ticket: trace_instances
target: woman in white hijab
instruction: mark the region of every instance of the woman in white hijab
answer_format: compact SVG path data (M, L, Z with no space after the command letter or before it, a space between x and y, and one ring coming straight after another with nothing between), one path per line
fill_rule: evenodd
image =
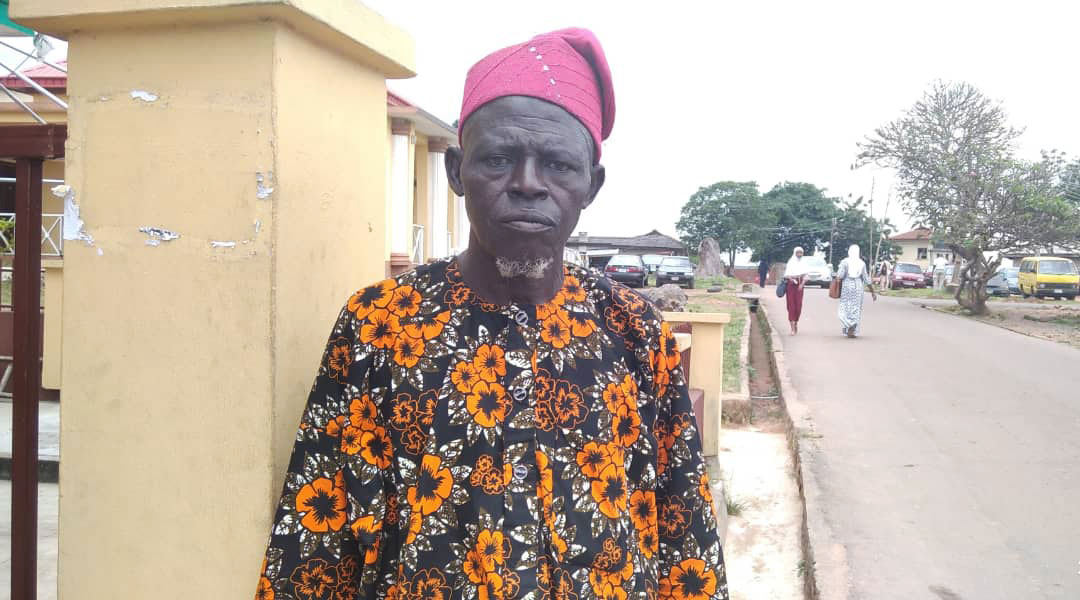
M868 286L875 302L878 296L872 285L866 265L859 255L860 250L858 245L853 245L849 247L848 257L842 260L836 276L841 279L842 285L840 303L838 310L838 315L842 325L842 333L850 338L854 338L860 331L860 326L864 289Z
M785 294L791 335L796 335L798 331L798 324L801 314L805 281L809 266L803 257L804 253L803 248L797 246L787 264L784 275L786 282Z

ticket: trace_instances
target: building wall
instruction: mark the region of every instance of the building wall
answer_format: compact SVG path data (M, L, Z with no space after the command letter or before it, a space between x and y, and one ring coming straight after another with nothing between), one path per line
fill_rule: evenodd
M930 255L929 251L930 245L930 240L902 240L893 242L902 249L896 258L897 262L901 262L914 263L925 269L930 265ZM919 259L919 249L924 249L924 254L923 258Z

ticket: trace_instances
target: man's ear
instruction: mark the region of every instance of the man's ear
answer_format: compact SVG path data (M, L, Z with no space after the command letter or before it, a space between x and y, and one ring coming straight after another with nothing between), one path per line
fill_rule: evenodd
M446 150L444 161L447 178L450 187L458 197L463 197L465 192L461 177L461 167L463 160L463 153L461 148L451 146Z
M600 164L596 164L591 167L591 180L589 193L582 209L586 208L592 203L605 181L606 175L605 168Z

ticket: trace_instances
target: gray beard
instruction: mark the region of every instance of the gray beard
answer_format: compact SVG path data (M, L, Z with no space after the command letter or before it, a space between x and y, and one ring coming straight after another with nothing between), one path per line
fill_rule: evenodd
M523 277L529 279L542 279L549 268L553 263L553 259L548 257L527 259L510 259L502 257L497 257L495 263L501 277L508 279L519 277Z

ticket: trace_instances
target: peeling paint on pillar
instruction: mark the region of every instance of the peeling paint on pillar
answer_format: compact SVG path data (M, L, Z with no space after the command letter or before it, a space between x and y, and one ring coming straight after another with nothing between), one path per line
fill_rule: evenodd
M76 240L83 241L89 246L94 245L94 238L85 229L85 224L80 215L80 207L75 201L75 190L69 185L61 184L51 188L51 192L54 196L64 198L63 240Z
M273 182L273 173L268 171L265 175L260 172L256 172L255 176L256 182L256 197L261 200L268 199L274 191Z
M157 247L163 242L167 242L172 241L181 237L179 233L165 229L155 227L145 226L137 229L148 236L145 242L147 246Z

